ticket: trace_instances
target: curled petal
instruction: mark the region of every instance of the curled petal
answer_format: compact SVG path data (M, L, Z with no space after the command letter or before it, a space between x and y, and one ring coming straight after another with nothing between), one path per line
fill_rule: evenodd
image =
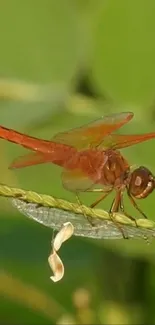
M52 252L54 253L50 255L48 259L49 264L52 270L54 275L50 277L51 280L55 282L59 281L63 278L64 274L64 266L60 258L57 254L56 252Z
M60 258L56 252L59 250L63 242L70 238L72 235L74 231L74 227L73 226L70 222L65 222L67 223L64 223L62 228L61 229L57 234L53 242L52 243L52 250L51 254L48 259L49 264L52 270L54 275L49 278L55 282L59 281L63 278L64 274L64 266Z
M65 242L67 240L73 235L74 229L73 225L69 222L65 222L67 223L64 223L62 228L61 229L57 234L53 242L53 249L56 251L58 251L60 248L63 242Z

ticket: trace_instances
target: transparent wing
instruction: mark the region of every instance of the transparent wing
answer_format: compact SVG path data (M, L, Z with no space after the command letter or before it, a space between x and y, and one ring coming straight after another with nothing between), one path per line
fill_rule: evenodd
M93 188L96 184L100 184L100 185L103 189L104 185L100 183L102 174L103 167L106 162L108 158L105 154L104 162L103 160L101 167L99 167L96 171L94 167L90 170L88 165L88 171L82 169L82 165L80 168L73 167L72 169L72 161L69 161L70 168L64 168L62 172L62 182L65 189L75 192L80 192L89 190Z
M88 124L78 128L73 129L69 131L56 134L52 139L53 141L69 145L75 147L80 150L92 147L95 147L99 145L103 140L105 136L109 134L118 129L133 118L133 113L129 112L123 112L125 113L114 114L107 116L105 116L100 119Z
M94 181L87 175L79 169L69 170L64 169L62 172L62 181L64 188L70 191L77 192L81 192L91 188L94 184Z
M115 134L109 135L104 138L102 142L98 147L100 149L105 149L110 148L114 150L119 149L125 148L139 143L142 142L155 138L155 133L147 133L149 134L135 135L119 135Z
M48 154L44 154L36 152L32 152L25 155L21 156L20 156L13 161L9 167L10 169L17 168L21 168L31 166L48 162L50 162L50 155Z
M64 188L70 191L75 192L85 192L99 188L106 192L108 192L112 187L112 186L100 184L98 184L98 180L97 178L93 180L80 170L77 169L73 171L65 170L63 170L62 175L62 181Z

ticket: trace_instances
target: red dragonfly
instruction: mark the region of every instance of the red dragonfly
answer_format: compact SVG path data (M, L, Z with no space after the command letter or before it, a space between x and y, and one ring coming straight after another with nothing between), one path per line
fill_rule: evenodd
M139 135L121 135L112 133L132 119L134 114L131 112L121 112L123 113L109 115L84 126L60 133L56 134L51 141L40 139L23 134L11 129L0 126L0 137L14 143L19 144L24 147L33 151L26 155L18 158L11 164L10 168L19 168L44 163L50 162L63 167L62 176L62 182L65 189L75 192L77 196L79 192L94 191L102 192L102 196L90 206L93 208L115 189L116 194L111 206L109 213L115 224L113 213L120 210L131 219L136 220L124 211L123 196L125 188L129 198L137 210L146 218L145 214L141 211L136 202L135 199L145 198L152 192L155 187L155 178L151 172L145 167L141 166L133 171L126 160L118 150L150 139L155 138L155 132ZM124 238L126 237L121 229L120 230ZM94 187L100 185L100 189Z

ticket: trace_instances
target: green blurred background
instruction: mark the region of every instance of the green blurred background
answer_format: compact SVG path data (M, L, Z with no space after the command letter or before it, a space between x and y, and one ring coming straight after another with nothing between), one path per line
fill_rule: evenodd
M0 6L0 124L42 138L50 139L55 133L78 126L111 112L133 111L135 115L134 119L119 132L136 133L155 131L155 0L149 0L38 0L28 1L13 0L4 0ZM155 244L146 245L144 241L129 241L119 240L108 241L73 238L62 247L60 255L65 265L65 277L58 283L54 283L50 280L51 272L47 261L51 248L52 231L26 218L13 208L8 200L1 198L0 219L0 296L0 324L77 324L99 323L103 324L142 324L155 323L154 303L155 299ZM47 164L14 171L8 170L8 166L14 158L27 152L23 148L0 140L1 155L0 164L1 175L0 182L74 201L75 197L63 189L61 183L61 171L58 167ZM145 165L155 173L155 142L153 140L122 151L132 165ZM154 209L154 193L140 204L141 208L145 211L149 218L155 220ZM89 204L95 199L93 194L80 195L84 203ZM108 210L112 196L99 206ZM136 215L127 199L126 206L130 214Z

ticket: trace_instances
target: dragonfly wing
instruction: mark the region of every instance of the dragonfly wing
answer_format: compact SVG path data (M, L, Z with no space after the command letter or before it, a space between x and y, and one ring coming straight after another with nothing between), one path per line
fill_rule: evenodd
M125 113L113 114L102 117L102 118L93 122L78 128L70 130L70 131L56 134L52 139L53 141L69 145L75 147L80 150L88 148L92 148L97 146L102 142L104 137L109 134L116 130L132 119L133 115L133 113L129 112L123 112Z
M42 154L37 152L34 152L21 156L15 159L9 167L10 169L17 168L21 168L30 166L45 163L49 161L49 159L50 155Z
M114 134L106 136L103 141L99 146L98 148L103 150L104 149L110 148L114 150L125 148L133 145L142 142L155 138L155 133L147 133L149 134L133 135L122 135Z
M62 181L64 188L70 191L75 192L81 192L94 191L94 193L97 188L104 190L102 191L105 192L109 191L112 187L108 185L99 184L98 181L97 176L96 178L96 182L94 177L94 180L93 180L86 175L81 170L77 169L75 170L63 170L62 175Z
M94 185L94 181L92 180L84 173L79 169L70 170L64 169L62 172L62 181L64 188L70 191L76 192L80 192L85 191L90 188Z
M104 161L103 161L101 166L98 166L98 168L95 168L95 166L90 168L89 163L89 159L87 163L88 167L88 169L86 172L86 165L82 166L76 168L75 162L73 157L68 163L68 167L67 165L62 172L62 182L64 187L68 190L75 192L80 192L89 190L100 184L100 188L101 187L102 171L106 162L107 162L108 157L105 155ZM84 166L84 171L83 169Z

